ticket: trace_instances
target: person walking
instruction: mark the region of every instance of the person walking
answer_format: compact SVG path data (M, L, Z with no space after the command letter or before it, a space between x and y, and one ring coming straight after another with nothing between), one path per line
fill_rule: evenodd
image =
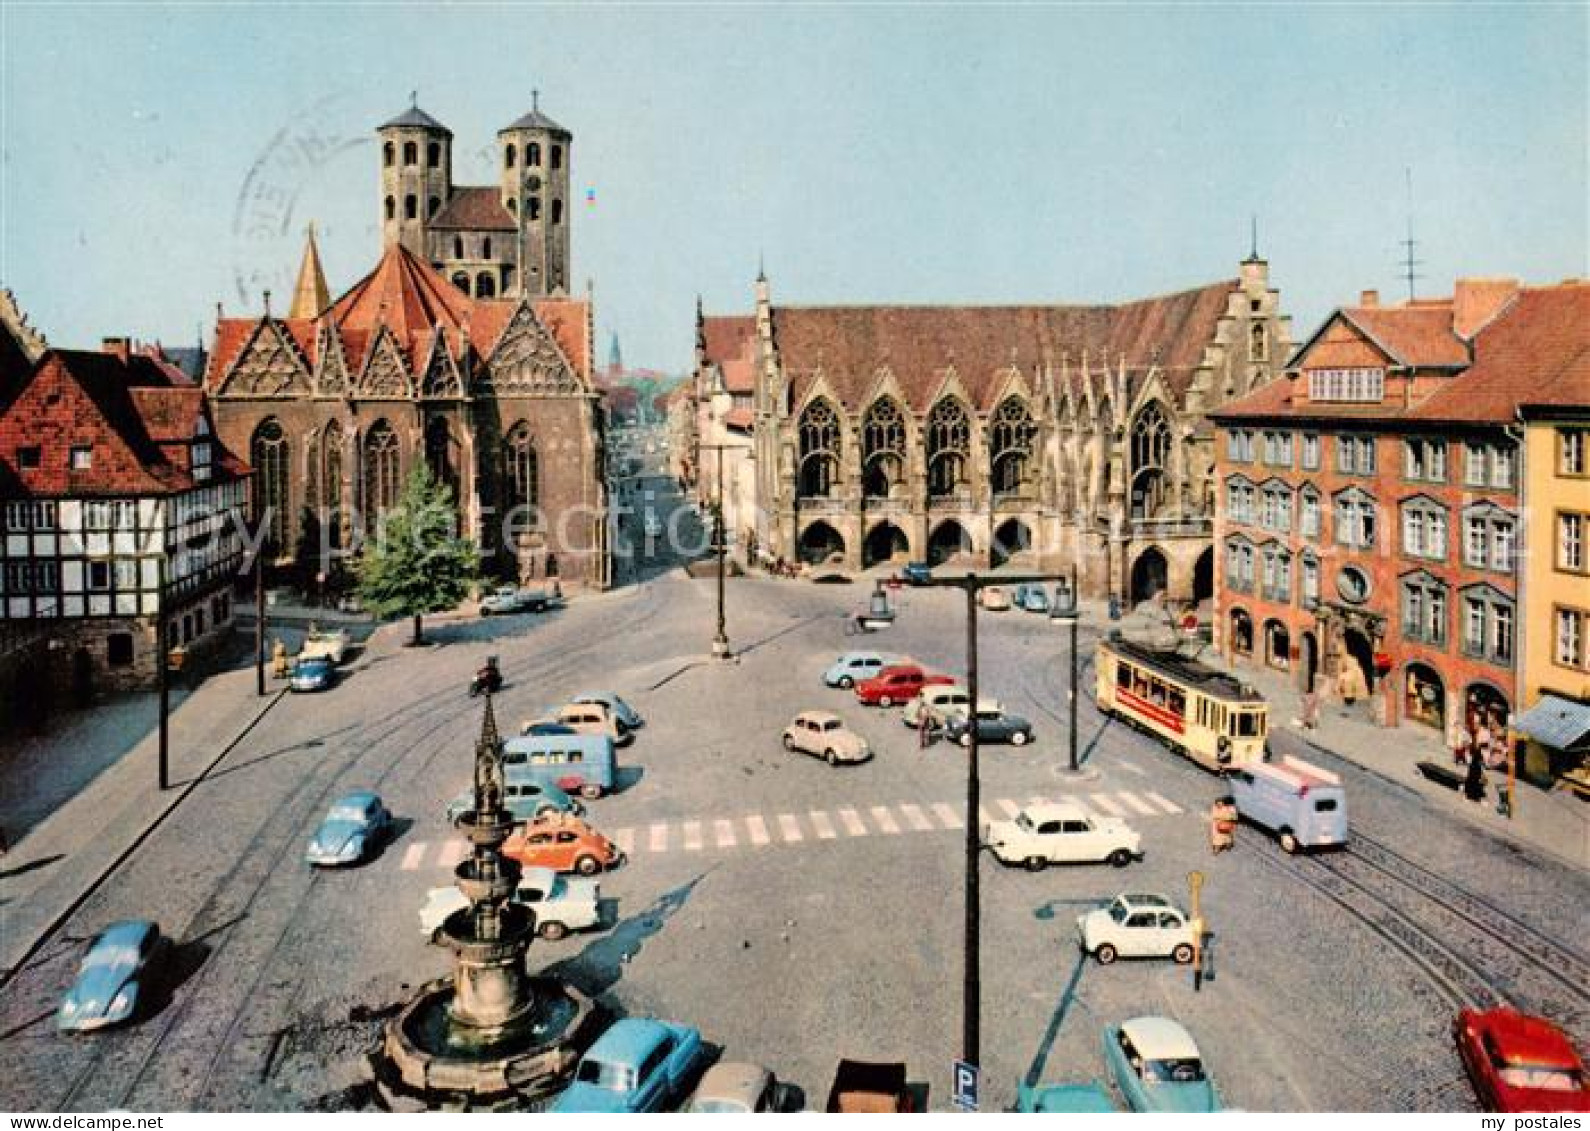
M1226 796L1217 800L1212 806L1210 812L1210 845L1212 854L1217 855L1233 847L1238 814L1232 797Z
M1485 759L1477 745L1470 752L1463 787L1464 796L1470 801L1477 804L1483 801L1485 794Z

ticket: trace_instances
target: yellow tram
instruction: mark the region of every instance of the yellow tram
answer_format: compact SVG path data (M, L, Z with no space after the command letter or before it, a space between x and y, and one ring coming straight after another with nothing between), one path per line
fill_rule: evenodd
M1235 678L1171 651L1157 650L1126 640L1114 632L1098 643L1095 662L1097 686L1096 699L1099 709L1157 736L1175 750L1210 770L1221 771L1264 759L1269 707L1261 695Z

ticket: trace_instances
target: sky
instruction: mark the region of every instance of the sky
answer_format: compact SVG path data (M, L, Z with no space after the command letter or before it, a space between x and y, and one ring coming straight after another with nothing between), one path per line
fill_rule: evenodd
M539 100L541 109L573 132L572 279L595 293L600 358L616 332L629 366L689 369L697 295L710 313L750 312L757 266L764 263L775 301L790 304L1116 302L1234 277L1253 230L1299 341L1364 289L1406 295L1401 260L1411 218L1421 295L1449 293L1455 277L1509 275L1540 283L1588 274L1589 5L741 5L32 5L0 0L0 280L54 344L87 347L112 334L186 345L212 333L216 311L258 314L266 286L285 310L309 221L315 221L332 294L353 285L380 256L376 126L417 102L454 131L455 181L494 182L495 133Z

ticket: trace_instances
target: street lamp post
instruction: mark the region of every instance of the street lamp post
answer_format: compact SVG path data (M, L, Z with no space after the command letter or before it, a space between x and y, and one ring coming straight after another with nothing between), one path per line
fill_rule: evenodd
M169 788L169 680L170 649L167 624L167 568L168 556L164 551L158 561L158 576L156 630L159 700L158 749L158 784L161 792Z
M977 723L978 677L977 619L979 591L990 586L1062 581L1061 575L980 576L971 572L960 576L928 578L925 586L962 589L966 595L967 690L970 701L967 730L968 767L963 911L963 1038L961 1060L974 1066L980 1064L980 858L981 846L979 751L980 746Z
M712 646L712 656L717 659L728 659L731 653L726 631L725 598L725 581L727 545L723 506L723 451L730 449L731 445L698 445L701 451L714 451L716 466L716 496L714 506L714 530L713 547L716 557L717 570L716 593L717 600L716 615L716 631Z
M1068 624L1070 632L1069 715L1068 723L1069 737L1069 771L1074 774L1079 771L1078 752L1078 721L1077 714L1078 692L1078 632L1079 616L1077 571L1074 566L1069 580L1063 581L1064 589L1058 587L1051 607L1051 621Z

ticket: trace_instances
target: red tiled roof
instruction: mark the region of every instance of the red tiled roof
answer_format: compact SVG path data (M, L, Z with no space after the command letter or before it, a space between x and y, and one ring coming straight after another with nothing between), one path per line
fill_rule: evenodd
M1466 346L1453 330L1453 308L1451 300L1390 307L1344 307L1341 314L1391 355L1398 365L1425 368L1460 368L1467 365L1470 360Z
M501 190L493 186L454 187L452 195L437 215L429 221L429 226L436 229L495 230L517 231L517 223L501 202Z
M754 393L755 316L711 316L703 319L702 330L706 359L709 363L718 365L722 369L726 390L731 393Z
M1013 366L1027 374L1046 366L1058 372L1064 355L1077 365L1085 350L1096 363L1114 368L1124 359L1128 369L1141 374L1157 364L1178 396L1186 389L1237 282L1228 280L1180 293L1110 306L921 307L901 306L804 308L774 307L773 337L785 372L792 379L797 403L805 394L820 369L848 407L858 407L881 367L892 370L913 406L922 411L952 365L978 405L987 409L999 376Z
M148 356L135 355L124 359L103 352L52 350L43 357L32 379L0 420L0 460L9 466L23 493L50 496L156 495L196 486L188 471L188 443L200 414L206 412L201 389L173 378L172 367ZM215 465L221 474L241 474L246 468L222 448ZM91 465L83 470L70 467L70 450L79 446L91 447ZM22 470L17 450L26 446L41 449L38 468Z
M428 359L434 335L441 328L456 361L466 336L477 357L488 357L520 304L516 299L470 299L431 267L397 244L388 248L375 268L334 303L326 314L340 339L349 368L356 373L363 364L377 329L384 325L394 333L416 376ZM584 299L541 299L530 302L536 317L547 328L582 380L590 377L587 325L590 304ZM220 319L205 384L214 391L251 339L262 319ZM317 343L321 319L272 319L287 332L311 367L318 360Z

